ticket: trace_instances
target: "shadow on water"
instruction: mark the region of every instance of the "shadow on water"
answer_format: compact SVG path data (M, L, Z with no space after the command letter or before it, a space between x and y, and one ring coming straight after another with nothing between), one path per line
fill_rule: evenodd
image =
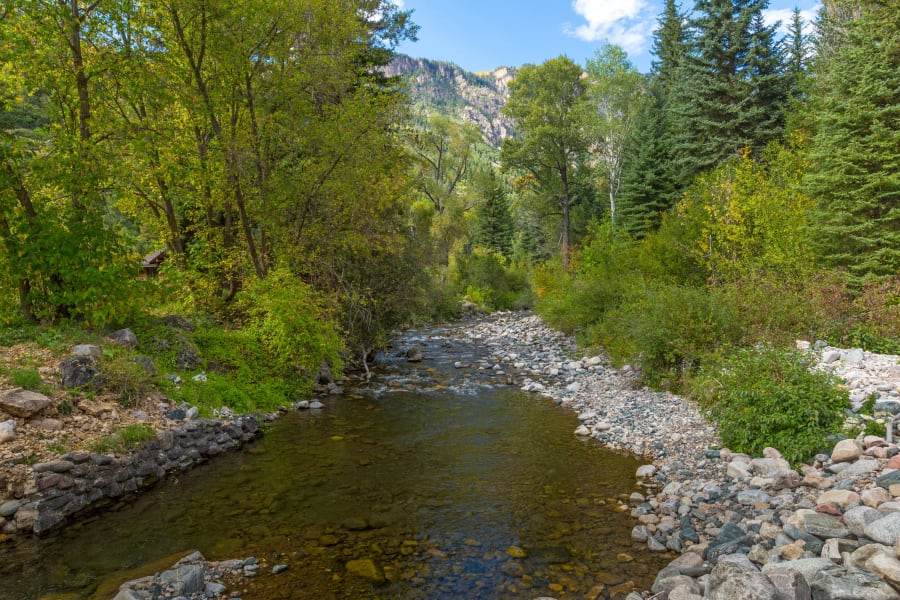
M259 578L246 583L243 599L310 598L509 598L609 596L616 585L631 583L646 589L665 560L630 542L631 517L614 510L618 500L632 491L637 461L573 437L576 417L550 402L506 387L481 388L479 393L456 394L445 388L465 376L445 368L448 358L430 346L436 361L430 366L390 365L394 378L432 380L432 391L375 391L347 394L328 401L326 410L291 413L269 429L263 439L244 451L221 458L158 487L125 506L51 538L25 543L0 559L0 596L32 599L54 592L74 592L88 598L104 578L194 548L213 560L253 555L266 562ZM377 581L347 571L349 560ZM285 573L268 574L275 563L290 565Z

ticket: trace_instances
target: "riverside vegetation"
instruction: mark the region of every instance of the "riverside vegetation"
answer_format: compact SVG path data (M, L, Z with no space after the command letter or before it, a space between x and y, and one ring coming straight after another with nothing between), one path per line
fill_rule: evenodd
M796 338L888 354L900 354L900 212L897 207L900 13L891 2L827 1L811 35L796 11L783 40L763 20L764 1L698 0L690 17L667 0L653 41L656 60L648 77L636 72L622 49L606 44L583 66L565 56L503 73L503 133L515 132L500 143L450 114L411 115L402 80L389 69L397 43L418 35L410 13L386 1L208 3L176 0L148 7L122 2L50 4L36 1L3 3L0 85L0 317L3 323L4 385L44 392L58 354L127 326L139 334L140 350L104 344L90 366L102 374L92 385L53 394L44 420L82 415L99 394L127 409L158 388L174 410L182 402L210 416L213 408L243 412L266 411L308 396L324 366L338 376L347 364L362 368L397 326L457 314L461 306L489 310L533 307L548 324L576 337L582 347L603 347L615 365L635 365L648 385L691 395L713 417L730 450L750 454L774 444L795 465L832 446L847 409L866 413L873 403L848 393L792 349ZM140 257L165 247L167 256L156 277L139 278ZM125 429L94 432L119 449L145 434ZM68 443L54 437L42 450L64 449ZM10 459L22 465L35 460L29 450ZM188 329L172 319L173 314L190 316Z

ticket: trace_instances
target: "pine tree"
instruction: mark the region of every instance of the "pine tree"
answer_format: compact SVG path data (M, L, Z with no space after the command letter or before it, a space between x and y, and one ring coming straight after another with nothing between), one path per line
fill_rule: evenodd
M867 3L857 19L826 24L822 37L831 47L819 50L810 98L809 120L813 127L807 188L819 207L814 237L819 254L826 265L846 268L851 282L861 284L874 279L896 275L900 270L900 128L900 14L891 3ZM860 5L842 1L838 7L849 9Z
M495 173L491 172L482 179L481 186L483 190L483 200L476 208L476 227L474 239L476 245L498 252L509 258L512 254L514 226L505 188L503 181L497 178Z
M691 22L690 48L678 70L678 79L673 87L670 105L676 135L675 148L680 185L685 186L699 173L714 167L746 147L760 149L783 132L784 91L780 53L774 39L774 28L763 24L762 12L767 6L766 0L699 0L695 7L697 15Z

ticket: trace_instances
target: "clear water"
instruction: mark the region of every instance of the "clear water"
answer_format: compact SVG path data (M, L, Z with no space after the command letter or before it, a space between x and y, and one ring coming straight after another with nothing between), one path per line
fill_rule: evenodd
M449 367L466 348L445 348L439 340L421 340L430 359L420 365L388 364L388 378L416 382L419 391L374 390L331 398L325 410L290 413L245 451L220 458L156 488L136 500L52 538L27 542L0 557L0 598L29 599L64 593L77 597L111 597L119 581L164 568L145 566L196 549L210 559L254 556L264 561L260 576L242 586L244 600L290 598L389 598L394 599L582 597L599 592L601 598L626 589L628 581L645 590L666 559L630 542L631 517L614 509L618 500L634 491L634 472L639 462L572 436L577 418L549 401L505 387L484 388L475 382L503 377ZM369 558L386 580L376 583L346 571L347 561ZM288 571L272 576L271 565L288 564Z

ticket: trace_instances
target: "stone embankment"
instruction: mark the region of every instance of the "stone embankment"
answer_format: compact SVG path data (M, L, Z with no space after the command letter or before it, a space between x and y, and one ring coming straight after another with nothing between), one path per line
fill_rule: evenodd
M260 434L259 426L252 418L239 418L231 422L197 419L158 433L157 437L130 455L119 457L104 454L74 453L62 455L58 459L31 465L31 479L24 488L22 497L9 499L0 504L0 525L6 534L32 532L41 536L81 513L94 510L155 483L169 473L183 471L205 460L240 447Z
M522 390L539 392L576 411L581 422L575 435L593 437L614 449L624 450L653 461L635 474L645 489L632 495L630 505L621 506L637 519L631 538L655 551L679 554L657 577L650 594L659 599L777 600L900 599L900 448L880 437L863 435L838 442L830 455L821 454L797 471L771 447L763 457L751 457L721 448L714 428L688 399L642 387L633 368L613 369L603 357L571 358L575 349L570 339L545 327L537 317L506 313L456 331L457 335L493 348L490 368L519 374ZM900 367L898 357L803 344L799 347L817 353L820 368L830 370L845 381L857 410L868 397L887 415L900 413ZM848 414L850 423L865 418ZM642 598L635 592L628 599Z

